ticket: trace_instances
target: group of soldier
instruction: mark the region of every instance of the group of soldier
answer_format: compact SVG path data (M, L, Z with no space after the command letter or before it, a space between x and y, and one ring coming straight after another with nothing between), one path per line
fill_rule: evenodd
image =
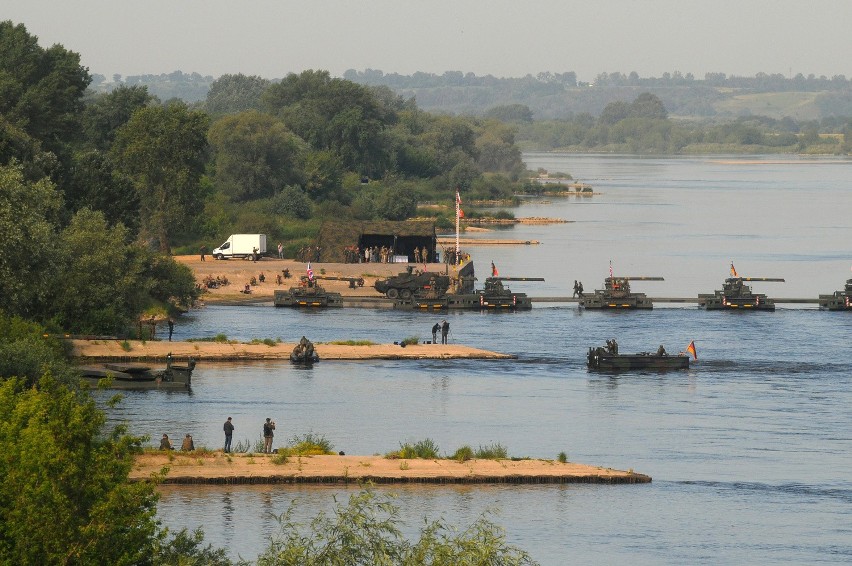
M573 293L572 298L575 297L584 298L584 291L582 282L575 280L573 287Z
M300 248L297 254L297 260L303 262L317 262L320 260L321 250L320 246L305 246Z

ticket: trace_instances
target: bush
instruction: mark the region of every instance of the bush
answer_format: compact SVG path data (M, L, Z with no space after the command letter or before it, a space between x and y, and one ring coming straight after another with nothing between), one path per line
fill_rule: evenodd
M401 345L405 346L410 345L415 345L419 343L420 339L418 336L412 336L405 338L401 343Z
M481 444L475 453L475 457L479 459L504 459L508 457L507 451L506 447L499 443L492 443L490 446L483 446Z
M322 455L333 454L333 446L329 440L323 435L310 431L303 435L296 435L291 438L287 447L279 450L279 454L290 455L302 455L306 456L311 455Z
M406 443L400 445L400 451L389 454L388 457L395 457L403 459L408 459L421 458L428 459L437 458L439 453L439 449L436 443L431 439L427 438L414 444Z
M567 455L565 451L559 453L557 460L561 463L567 463Z
M466 445L457 449L455 453L453 454L452 459L460 462L467 461L473 458L474 452L470 446Z

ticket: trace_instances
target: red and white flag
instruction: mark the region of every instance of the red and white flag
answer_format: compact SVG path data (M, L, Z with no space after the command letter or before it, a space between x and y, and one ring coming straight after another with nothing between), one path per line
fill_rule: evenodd
M462 218L464 217L464 213L460 207L461 203L461 200L459 192L457 190L456 195L456 209L458 218Z
M612 262L610 259L609 266L609 270L610 278L614 277L613 276L613 271Z
M307 276L309 281L312 281L313 279L313 271L311 265L311 264L309 261L307 268Z

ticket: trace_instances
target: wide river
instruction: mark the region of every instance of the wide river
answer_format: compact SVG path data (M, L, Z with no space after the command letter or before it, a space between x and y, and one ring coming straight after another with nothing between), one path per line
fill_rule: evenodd
M575 461L651 474L652 484L633 486L549 486L381 487L379 492L396 494L408 534L416 532L425 516L465 526L485 512L506 530L509 541L529 551L541 564L850 564L852 549L852 313L820 312L814 305L780 306L775 313L705 312L690 304L661 304L646 312L583 312L574 304L537 303L531 313L451 313L451 341L519 355L512 361L419 361L321 362L306 371L285 363L201 364L194 374L192 393L128 392L110 419L129 422L133 433L179 438L191 432L197 444L217 448L223 440L222 421L233 416L236 440L257 440L265 416L278 421L276 444L296 433L319 432L347 454L386 453L404 442L432 438L446 454L463 445L503 444L511 455L553 459L563 450ZM504 276L545 276L545 283L510 283L511 288L536 296L569 296L574 279L582 280L587 292L602 285L611 264L616 275L666 277L664 282L636 283L635 289L659 297L691 297L720 288L732 261L742 276L786 278L786 283L753 283L754 290L775 297L813 297L842 288L852 265L852 161L838 159L592 156L527 154L528 167L567 172L595 187L595 197L532 199L514 211L517 216L559 217L570 223L512 227L500 236L541 242L540 246L468 247L482 279L492 260ZM297 516L308 517L343 500L357 488L264 486L190 487L164 487L158 517L169 527L202 527L209 542L228 549L232 556L254 559L278 527L274 517L298 499ZM224 334L233 339L278 338L291 342L304 335L317 342L361 338L385 343L414 335L426 340L437 315L366 309L304 312L262 306L208 306L177 321L175 340ZM660 343L675 353L695 339L699 358L687 372L600 375L585 369L586 349L616 336L623 352L654 350Z

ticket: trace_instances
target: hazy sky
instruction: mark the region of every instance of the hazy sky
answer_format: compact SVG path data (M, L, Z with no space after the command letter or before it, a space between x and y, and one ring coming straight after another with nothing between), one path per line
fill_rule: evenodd
M129 75L168 73L177 70L215 76L238 72L276 78L307 69L325 69L338 76L348 69L374 69L405 74L421 71L440 74L448 70L513 77L545 71L558 72L575 71L580 80L591 81L599 72L636 72L645 77L676 71L702 78L707 71L749 76L758 72L852 77L852 0L576 0L427 0L415 3L402 0L136 0L2 0L0 19L23 23L44 47L57 43L80 54L92 73Z

